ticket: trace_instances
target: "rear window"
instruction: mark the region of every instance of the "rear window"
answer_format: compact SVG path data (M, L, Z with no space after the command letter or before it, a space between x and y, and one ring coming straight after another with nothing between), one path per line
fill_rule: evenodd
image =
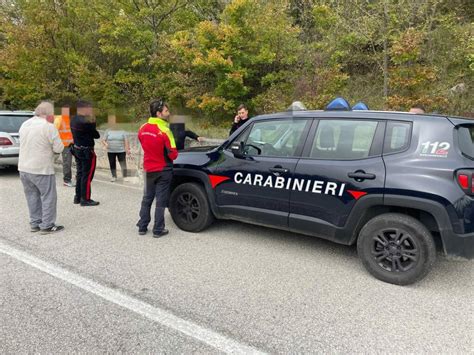
M384 147L384 154L389 154L394 153L401 152L407 149L410 145L411 131L412 127L410 122L400 122L392 121L388 122L386 131Z
M474 125L464 125L458 127L458 131L459 145L460 149L464 155L472 159L474 159Z
M0 115L0 132L14 133L18 133L21 126L25 121L32 117L32 116L9 115L8 115Z

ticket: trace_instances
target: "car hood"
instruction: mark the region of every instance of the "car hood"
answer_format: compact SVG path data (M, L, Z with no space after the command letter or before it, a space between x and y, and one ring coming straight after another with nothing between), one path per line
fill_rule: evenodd
M200 146L190 147L180 151L179 154L197 152L210 152L219 146L216 145L212 145L214 146Z
M180 151L176 160L174 160L173 165L178 168L194 166L202 167L206 166L217 158L218 154L218 150L219 146L197 146Z

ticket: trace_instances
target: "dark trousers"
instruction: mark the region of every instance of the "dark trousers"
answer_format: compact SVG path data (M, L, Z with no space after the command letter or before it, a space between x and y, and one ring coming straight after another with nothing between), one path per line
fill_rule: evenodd
M66 182L71 182L72 178L72 156L71 149L73 149L69 146L65 146L63 151L62 154L63 174L63 181Z
M76 166L77 170L76 179L76 197L80 198L81 201L90 200L91 194L91 183L94 176L96 165L96 154L92 148L84 149L80 149L74 148L74 153L76 160Z
M118 159L122 171L122 175L125 179L127 176L127 170L126 155L125 151L120 153L108 153L108 156L109 164L112 176L116 178L117 177L116 168L116 160Z
M155 216L153 231L156 234L161 232L165 228L164 215L164 211L168 204L170 187L172 176L172 171L170 170L159 172L145 172L145 181L144 194L141 205L140 214L140 218L137 224L140 231L146 231L151 219L150 211L154 200L156 197Z

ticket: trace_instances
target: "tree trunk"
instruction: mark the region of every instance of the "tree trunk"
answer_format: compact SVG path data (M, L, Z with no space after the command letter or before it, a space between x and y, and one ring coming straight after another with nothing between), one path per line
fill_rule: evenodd
M388 28L387 24L388 18L388 14L387 3L388 2L384 1L384 29L383 34L384 32L383 45L383 75L384 79L383 84L384 108L386 109L387 107L388 95L388 42L387 44L388 32L387 34Z

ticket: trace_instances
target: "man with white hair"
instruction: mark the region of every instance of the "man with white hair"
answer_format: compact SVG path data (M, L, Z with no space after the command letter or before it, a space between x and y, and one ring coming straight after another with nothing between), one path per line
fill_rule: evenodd
M57 205L57 195L53 161L54 157L54 153L61 153L64 148L58 132L54 125L50 122L54 115L54 107L52 103L46 101L42 101L35 110L35 115L30 119L24 122L20 128L19 132L20 140L20 148L18 168L21 180L29 209L31 232L39 232L45 234L61 231L65 227L56 225Z

